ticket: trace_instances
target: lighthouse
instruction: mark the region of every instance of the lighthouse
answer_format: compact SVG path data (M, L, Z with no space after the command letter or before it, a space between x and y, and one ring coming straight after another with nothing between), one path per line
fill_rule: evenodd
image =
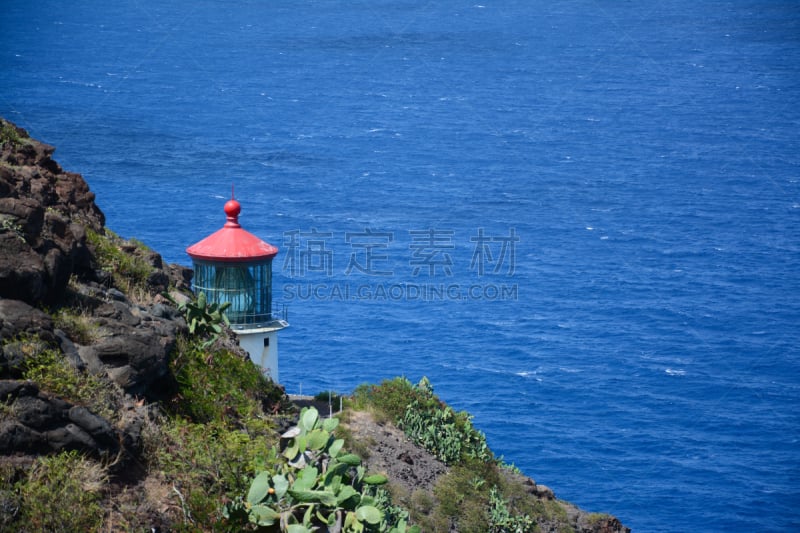
M279 383L278 356L278 332L288 326L284 316L275 317L272 310L272 262L279 249L241 228L238 219L242 208L232 195L230 200L224 204L226 222L222 228L185 250L193 261L194 273L193 291L197 295L204 292L209 303L231 302L226 314L242 348L248 352L251 359L275 382Z

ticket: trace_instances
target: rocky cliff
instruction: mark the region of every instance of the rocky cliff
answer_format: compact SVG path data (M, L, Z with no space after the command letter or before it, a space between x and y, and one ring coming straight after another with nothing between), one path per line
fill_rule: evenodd
M0 398L16 416L0 420L0 454L41 453L75 449L95 455L119 453L121 443L136 448L138 419L135 415L116 427L96 414L44 391L34 382L20 380L32 339L60 353L77 369L109 378L128 397L158 398L169 390L168 357L185 325L171 306L164 305L158 295L169 287L186 289L191 274L179 266L164 267L158 254L120 240L120 245L147 267L137 303L115 285L112 261L103 263L91 240L105 239L104 215L95 204L93 193L80 175L65 171L51 158L55 148L31 139L25 131L3 121L0 157L0 360ZM68 329L75 329L81 319L93 332L84 338Z
M186 342L187 325L173 303L188 300L191 271L178 265L165 265L158 254L137 241L123 239L110 232L88 186L80 175L64 171L52 158L54 148L31 139L23 129L0 119L0 517L0 530L49 530L48 514L55 514L61 531L101 528L108 531L155 530L226 530L217 510L228 493L245 493L250 479L239 463L244 460L228 455L264 453L266 440L277 441L276 429L291 423L284 418L270 418L270 412L296 412L280 388L263 380L230 335L217 341L214 354L199 353L199 365L192 362L193 349ZM396 429L362 416L351 417L351 439L362 439L362 448L372 446L367 464L393 475L411 491L424 479L427 493L433 495L435 482L449 471L430 454L408 442ZM75 490L97 495L85 500L75 500L74 508L53 513L52 503L37 504L37 488L42 482L42 457L51 457L70 451L96 462L100 474L90 485L85 474ZM607 515L591 515L559 501L556 514L539 523L543 531L626 532L618 520ZM526 478L518 483L534 502L556 501L551 490ZM53 485L44 485L43 500L56 500ZM72 455L67 463L78 478L81 462ZM255 392L239 391L239 383L248 383ZM223 381L226 371L241 381ZM167 410L171 422L158 425ZM55 484L71 487L68 477ZM218 381L205 377L216 372Z

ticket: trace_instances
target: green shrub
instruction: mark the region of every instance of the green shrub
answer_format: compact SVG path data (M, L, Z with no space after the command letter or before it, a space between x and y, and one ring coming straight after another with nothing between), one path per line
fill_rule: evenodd
M521 478L509 478L497 463L471 459L453 467L437 481L433 494L438 504L421 523L435 524L434 530L446 530L452 526L460 532L523 533L538 531L537 520L552 520L568 526L567 520L556 515L557 502L543 502L528 493ZM416 520L430 502L419 496L412 500L411 516Z
M226 350L206 351L199 339L179 337L170 365L178 384L177 394L166 405L167 415L160 418L157 424L149 425L145 434L146 455L153 458L148 468L165 478L165 483L171 486L172 511L171 518L175 528L194 531L200 529L226 530L222 521L222 505L245 492L253 476L265 466L277 438L272 420L265 411L278 410L284 397L283 391L270 380L248 359Z
M604 521L608 520L612 518L610 514L604 513L590 513L586 519L587 524L592 526Z
M95 258L98 262L101 269L111 275L117 288L130 295L135 289L144 290L148 278L154 269L147 261L133 253L125 251L123 247L131 247L137 249L137 241L126 241L108 229L104 229L104 235L97 232L87 227L87 241L95 252Z
M409 520L420 527L422 531L427 532L450 531L450 520L441 513L436 512L438 503L431 493L421 489L417 489L412 493L410 497L403 497L396 495L394 499L407 506L409 513Z
M39 457L27 476L16 484L20 505L17 519L15 523L17 530L59 532L98 531L103 519L103 512L99 504L101 492L107 484L107 477L104 469L96 463L82 457L73 451L47 457Z
M251 478L263 467L264 459L275 442L274 431L265 423L258 429L252 421L245 429L233 428L222 421L215 421L205 424L196 424L179 417L164 418L158 426L150 426L145 433L145 446L150 463L149 468L164 477L165 482L175 488L170 495L176 508L182 508L183 512L171 517L178 523L188 527L193 524L215 525L222 517L221 512L222 503L235 497L247 490Z
M540 499L532 496L529 491L531 487L526 483L527 478L512 473L502 466L499 471L504 475L499 476L499 481L496 485L497 495L503 502L507 509L513 523L522 523L527 515L536 524L547 524L547 529L553 529L557 527L559 531L566 533L573 531L570 520L564 506L557 500ZM539 531L538 525L530 531Z
M172 413L182 415L197 423L226 420L230 423L243 423L247 420L255 420L264 415L265 409L275 413L282 405L283 391L261 372L259 368L248 359L243 358L226 350L206 351L200 343L179 336L171 362L171 369L178 383L178 393L169 406Z
M64 355L54 349L48 348L42 343L32 340L24 343L29 351L25 359L23 367L23 378L36 382L40 388L77 404L83 405L91 411L105 418L112 420L118 417L120 412L118 402L119 395L115 386L108 380L92 374L78 370L67 361Z
M491 533L527 533L534 531L535 523L533 519L527 514L515 515L510 512L508 503L496 487L492 487L489 493L489 527L488 531Z
M354 392L354 405L361 407L369 407L375 412L378 422L382 419L396 422L402 418L409 404L416 399L426 404L430 402L430 407L443 405L415 386L406 377L397 377L390 380L385 380L379 385L364 384L357 387Z
M495 464L474 460L469 460L461 464L451 467L448 472L438 480L434 489L434 495L439 504L435 511L441 519L446 519L458 525L458 531L488 531L489 488L500 483L499 469Z
M341 402L339 401L344 402L344 398L338 393L333 391L321 391L316 394L313 397L314 400L320 402L329 402L333 405L336 410Z
M15 145L19 145L24 143L25 139L11 123L0 118L0 145L8 143Z

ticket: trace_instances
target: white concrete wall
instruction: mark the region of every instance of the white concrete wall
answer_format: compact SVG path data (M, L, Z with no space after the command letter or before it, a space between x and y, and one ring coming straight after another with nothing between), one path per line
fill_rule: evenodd
M269 375L275 383L280 383L279 379L278 356L278 338L277 331L265 332L237 332L240 346L248 352L252 361L261 367L264 372ZM268 346L265 346L264 339L268 339Z

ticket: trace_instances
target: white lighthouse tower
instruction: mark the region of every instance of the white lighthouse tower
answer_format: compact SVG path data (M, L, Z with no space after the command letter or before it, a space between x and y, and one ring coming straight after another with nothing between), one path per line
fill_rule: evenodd
M242 207L232 196L224 206L227 221L221 229L185 250L192 259L194 267L194 278L193 289L196 295L204 291L208 302L231 303L226 313L243 349L249 353L251 359L275 382L279 383L278 356L278 331L288 326L284 316L280 317L272 316L272 261L279 249L241 228L238 220Z

